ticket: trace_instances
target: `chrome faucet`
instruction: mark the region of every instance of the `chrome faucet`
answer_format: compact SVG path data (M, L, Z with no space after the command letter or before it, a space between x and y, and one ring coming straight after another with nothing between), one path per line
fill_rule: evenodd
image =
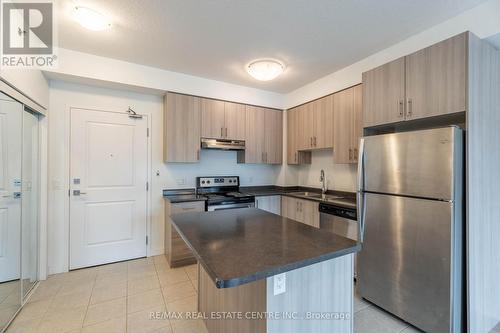
M325 174L323 168L320 173L320 182L322 182L322 186L321 190L323 195L327 192L327 188Z

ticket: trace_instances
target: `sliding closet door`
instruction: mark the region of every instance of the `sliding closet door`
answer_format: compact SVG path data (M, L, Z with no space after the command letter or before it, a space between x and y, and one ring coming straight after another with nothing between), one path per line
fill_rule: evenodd
M23 113L22 175L22 261L22 282L23 296L26 296L38 279L38 228L39 176L39 151L38 116L30 111L26 109Z
M0 332L6 326L21 306L20 260L21 242L21 200L22 137L23 106L0 92Z

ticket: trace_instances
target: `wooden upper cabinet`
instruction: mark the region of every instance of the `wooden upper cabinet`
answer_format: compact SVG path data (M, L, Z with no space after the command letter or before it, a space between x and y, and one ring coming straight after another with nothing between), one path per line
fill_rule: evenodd
M224 138L225 130L225 102L218 100L203 98L201 98L201 136L205 138Z
M294 129L295 149L302 151L307 151L311 150L329 148L333 147L333 97L330 95L299 106L293 109L293 112L296 113L293 120L299 125Z
M297 109L290 109L286 111L287 120L286 125L287 123L287 164L299 164L298 157L297 142L298 120L298 114Z
M201 101L199 97L197 97L172 93L165 94L164 103L164 162L198 162L199 158L200 140Z
M465 32L404 57L369 71L363 74L363 121L364 127L368 127L437 116L467 111L468 43L468 33Z
M278 110L271 110L269 109L264 111L265 117L264 127L265 129L265 151L264 149L265 157L265 163L270 164L282 164L283 150L283 112Z
M282 164L282 119L283 115L282 111L246 105L246 128L245 151L238 151L238 163L278 164Z
M329 95L312 102L312 119L313 123L312 132L312 148L318 149L333 148L333 143L334 121L333 116L334 112L333 101L333 96Z
M301 141L300 116L301 107L288 109L286 113L287 117L287 164L295 165L298 164L311 164L311 151L299 151L299 142Z
M297 106L298 118L297 146L298 150L307 150L312 148L312 132L313 122L312 111L312 107L311 103L307 103L298 107Z
M246 130L245 151L238 152L238 163L265 163L264 159L265 143L265 130L264 126L265 122L265 111L263 108L246 105Z
M360 140L363 136L363 92L362 85L358 85L352 88L353 92L354 105L352 122L353 121L351 137L351 145L354 149L353 154L353 162L358 162L358 157Z
M416 119L459 112L466 111L467 52L467 33L463 33L414 53L406 57L406 120Z
M398 122L404 120L405 84L405 59L404 57L384 65L363 73L363 121L364 127L368 127Z
M334 162L340 164L357 163L360 136L362 136L362 84L334 94Z
M225 127L224 134L226 139L241 140L245 140L245 133L246 129L245 126L246 116L245 105L243 104L228 102L224 102L225 118Z
M352 127L354 123L354 92L352 88L334 94L334 141L334 162L340 164L353 163L353 150L352 141L353 131Z
M243 104L228 102L217 100L202 98L202 131L201 136L205 138L226 139L241 140L245 140L245 105Z

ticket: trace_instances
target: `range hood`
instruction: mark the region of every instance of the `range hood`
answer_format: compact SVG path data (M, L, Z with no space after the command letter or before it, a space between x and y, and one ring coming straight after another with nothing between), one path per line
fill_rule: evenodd
M201 138L201 148L204 149L208 149L229 150L245 150L245 141L241 140L216 139Z

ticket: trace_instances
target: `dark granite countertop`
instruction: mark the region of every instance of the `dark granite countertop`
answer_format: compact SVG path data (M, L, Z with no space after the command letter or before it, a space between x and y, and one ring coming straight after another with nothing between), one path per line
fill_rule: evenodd
M355 241L299 222L254 208L226 210L212 212L194 212L176 215L172 219L175 227L198 260L213 280L218 288L224 288L233 287L303 267L358 251L361 247Z
M163 199L168 200L172 203L192 202L195 201L205 201L207 200L206 196L198 195L197 196L195 188L191 189L187 188L189 189L175 189L163 190Z
M252 194L256 196L264 196L281 195L294 197L302 199L331 204L349 208L356 208L356 194L353 192L336 191L328 190L326 194L330 196L338 196L342 198L325 200L321 198L309 197L297 194L301 192L307 192L320 194L321 190L316 188L293 186L288 187L274 186L270 186L240 187L240 192Z
M269 185L269 186L240 187L240 192L251 194L257 196L265 196L282 195L294 197L301 199L327 203L349 208L356 208L356 195L352 192L333 191L331 190L327 191L327 195L334 196L339 196L343 198L333 199L335 200L324 200L321 198L317 198L298 195L299 192L321 193L321 189L307 187L291 186L286 187ZM197 195L195 189L170 189L168 190L163 190L163 196L165 200L175 203L198 201L204 201L208 199L205 196Z
M192 202L195 201L206 201L207 199L206 197L198 195L178 195L174 196L164 196L165 201L166 200L168 200L172 203Z

